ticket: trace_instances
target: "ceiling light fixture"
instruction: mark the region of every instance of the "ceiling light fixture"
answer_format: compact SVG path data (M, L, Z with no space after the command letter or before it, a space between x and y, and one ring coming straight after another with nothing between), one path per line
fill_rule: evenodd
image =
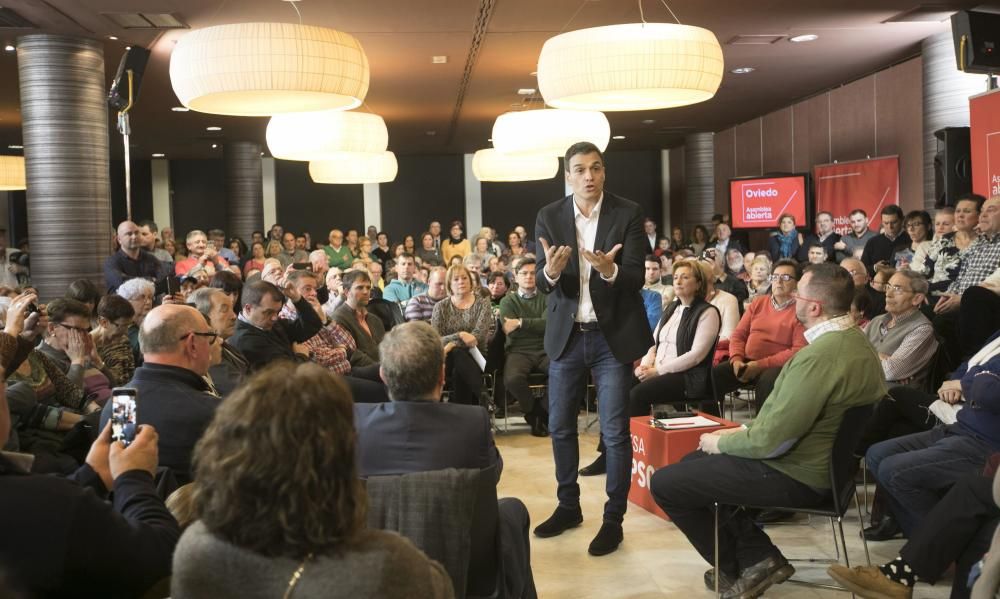
M200 112L239 116L269 116L282 113L354 108L360 105L368 92L370 74L368 61L359 41L351 35L329 28L283 23L245 23L210 27L190 32L179 40L171 55L169 72L173 89L183 105Z
M610 125L606 116L602 112L592 111L549 109L532 110L504 113L497 118L492 129L493 144L497 151L506 154L543 154L557 157L563 156L568 147L579 141L587 141L593 143L602 151L607 147L610 137Z
M8 145L8 149L19 150L23 150L23 145Z
M109 40L116 41L119 39L118 37L113 35L109 35L108 38Z
M653 124L656 122L655 119L645 119L640 122L644 125L648 125Z
M272 116L267 126L266 133L267 145L272 155L278 159L305 161L331 159L341 152L357 152L378 153L385 152L388 144L388 132L384 120L379 116L371 113L332 111L295 113Z
M755 71L755 67L738 67L731 70L730 72L734 74L747 74Z
M787 40L790 42L797 43L815 41L819 36L815 34L805 34L791 37Z
M724 65L722 49L715 35L707 29L679 24L643 22L590 28L564 33L548 39L544 44L538 60L538 84L546 103L558 108L610 111L650 110L683 106L705 101L714 96L722 80Z
M558 173L559 161L557 157L550 155L542 154L506 155L492 149L483 149L474 153L472 164L473 173L479 181L488 182L513 182L552 179Z
M165 154L163 153L155 153L151 154L152 159L153 158L161 158L165 157Z
M22 190L26 189L25 166L24 158L20 156L0 156L0 191L7 191Z
M393 152L387 151L375 153L347 152L341 153L335 160L309 161L309 170L310 176L314 182L328 184L356 184L389 182L395 179L398 171L398 164Z
M5 46L4 50L7 52L13 52L16 50L15 46L9 44Z
M218 126L208 126L210 127L206 127L206 131L213 132L217 132L222 130L222 128Z
M218 144L213 144L211 145L212 149L216 149L218 148Z
M171 110L175 112L188 112L190 109L186 107L180 106L182 107L172 107Z
M622 135L616 135L612 137L612 139L617 140L622 140L626 139L626 136Z

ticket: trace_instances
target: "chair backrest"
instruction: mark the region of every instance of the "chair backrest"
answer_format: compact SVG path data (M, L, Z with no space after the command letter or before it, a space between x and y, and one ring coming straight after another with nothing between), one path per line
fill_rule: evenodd
M830 477L834 508L840 515L844 514L855 491L854 477L859 467L859 459L853 454L873 410L874 404L867 404L847 409L844 414L833 443L830 460Z

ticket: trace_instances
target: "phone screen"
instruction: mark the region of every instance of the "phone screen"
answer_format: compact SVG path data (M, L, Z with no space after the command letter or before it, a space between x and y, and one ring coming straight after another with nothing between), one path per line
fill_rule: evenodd
M136 402L137 390L129 388L115 388L112 392L112 409L111 420L113 441L122 441L123 445L127 446L134 440L136 432Z
M292 269L297 270L311 270L311 263L306 262L306 263L292 263Z

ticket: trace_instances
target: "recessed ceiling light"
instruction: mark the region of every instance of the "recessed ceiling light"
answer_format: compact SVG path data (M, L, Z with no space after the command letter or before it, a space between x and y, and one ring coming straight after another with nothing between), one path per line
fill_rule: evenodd
M113 35L109 35L108 38L109 40L116 41L119 39L118 37Z
M437 133L437 131L435 130L428 130L424 133L428 136L435 136Z
M8 145L8 149L19 150L23 149L23 145Z
M151 156L154 158L161 158L165 157L165 154L163 153L153 153Z
M181 106L176 106L171 108L172 111L177 112L186 112L190 110L189 108Z
M131 46L127 46L124 48L128 51L131 50L132 47Z
M432 64L446 64L448 61L448 57L444 55L437 55L432 57Z
M218 144L213 144L210 146L214 149L218 148Z
M4 50L8 52L13 52L16 50L15 46L9 44L5 46Z
M537 89L533 88L521 88L516 92L520 95L531 95L535 93Z
M492 143L493 139L492 138L488 138L488 140L487 141L491 143Z
M789 38L789 41L795 43L804 42L808 42L816 40L819 36L815 34L804 34Z
M623 135L616 135L612 137L612 139L617 140L623 140L627 138Z
M642 124L647 125L653 124L656 122L655 119L645 119L641 121Z
M222 129L222 128L218 126L208 126L210 127L206 127L206 131L210 131L214 132L223 130Z
M752 72L756 69L753 67L739 67L731 70L730 72L734 74L747 74Z

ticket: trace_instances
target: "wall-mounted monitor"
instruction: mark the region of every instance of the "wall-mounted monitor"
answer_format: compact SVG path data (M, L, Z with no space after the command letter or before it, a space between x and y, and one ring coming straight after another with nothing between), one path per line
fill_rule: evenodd
M808 174L793 174L768 177L730 179L730 221L735 229L768 229L777 228L779 217L786 213L793 215L798 226L808 222L807 218L810 196L810 182Z

